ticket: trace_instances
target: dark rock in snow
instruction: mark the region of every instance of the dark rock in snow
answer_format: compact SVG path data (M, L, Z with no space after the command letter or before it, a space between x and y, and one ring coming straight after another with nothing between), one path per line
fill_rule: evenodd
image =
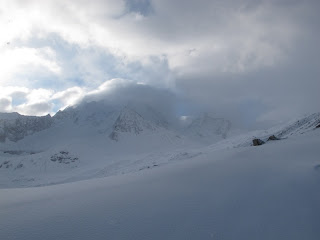
M66 164L70 164L70 162L74 162L80 159L78 157L74 157L69 154L69 152L65 151L60 151L59 153L55 154L52 156L51 156L50 160L53 162L57 162Z
M125 107L121 112L115 122L113 126L113 130L109 136L110 139L117 141L119 140L119 134L124 133L132 133L136 135L140 134L144 131L155 131L157 127L152 123L143 118L140 114L131 109L127 107Z
M18 169L23 167L23 164L21 163L19 163L16 167L15 169Z
M110 139L117 141L118 141L118 133L117 132L113 132L109 135Z
M320 128L320 124L319 123L316 127L316 128Z
M265 143L265 142L260 139L253 139L252 142L253 142L253 146L259 146Z
M19 141L25 137L49 128L52 125L53 121L52 117L49 115L40 117L32 116L24 116L17 113L11 113L6 115L2 120L0 117L0 142L4 142L7 140L5 139L15 142ZM1 112L1 116L4 116Z
M268 141L279 140L281 140L274 135L271 135L268 139Z

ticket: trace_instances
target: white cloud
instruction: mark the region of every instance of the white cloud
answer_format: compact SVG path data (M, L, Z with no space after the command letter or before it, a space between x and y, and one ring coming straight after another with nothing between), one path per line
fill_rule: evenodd
M319 74L317 65L319 34L317 23L319 19L319 0L296 1L212 0L162 0L142 1L147 5L148 11L139 11L134 5L134 12L123 0L71 1L58 0L38 1L5 0L0 2L0 67L0 86L5 87L12 86L25 88L3 94L4 99L12 99L12 109L25 107L23 111L38 114L44 113L46 109L50 112L70 104L74 104L87 95L97 96L123 85L127 87L128 81L120 80L104 81L114 78L126 78L152 86L168 87L199 102L205 100L208 105L218 105L215 109L224 108L226 101L229 105L254 99L279 112L290 107L290 101L284 101L282 96L285 91L286 99L299 99L301 104L295 106L301 110L308 108L310 102L318 102L320 96L314 89L320 88L317 81ZM106 61L98 61L101 57ZM271 94L274 98L269 102Z
M167 103L173 99L173 95L166 90L151 87L147 85L124 79L117 78L119 79L111 79L104 82L95 89L91 90L86 88L76 87L72 87L62 91L54 91L50 89L45 89L41 88L37 89L31 89L12 87L3 87L0 89L5 95L0 100L0 111L16 111L25 115L33 115L40 116L54 113L54 109L58 110L63 109L68 106L77 104L83 101L87 102L104 100L115 105L120 105L135 102L143 102L147 104L158 105L162 106L165 102ZM19 104L13 105L13 101L22 100Z
M60 101L63 105L60 109L64 109L65 107L73 105L80 101L84 96L85 94L85 90L79 87L73 87L66 89L66 90L55 93L52 97L51 100L56 100Z
M86 0L76 1L28 1L28 4L23 4L19 1L12 1L6 6L1 6L6 10L11 9L10 14L3 16L2 19L13 19L9 24L22 31L11 31L12 27L4 27L10 32L3 34L9 42L18 39L26 39L38 35L44 38L50 33L56 33L68 42L82 47L97 46L105 48L113 54L126 60L138 60L144 62L151 56L166 56L172 69L177 69L181 72L190 72L190 66L204 66L204 70L213 72L222 71L240 72L250 70L263 66L273 65L279 62L285 53L283 48L288 48L297 34L297 27L294 23L294 15L273 15L278 6L262 2L250 10L243 6L247 5L246 1L227 1L223 4L219 1L183 1L155 0L151 3L154 7L154 13L147 17L137 18L135 13L125 14L125 1L95 1L93 5ZM45 65L52 71L58 71L57 67L46 61ZM197 55L190 55L190 49L197 49ZM300 5L291 7L293 12Z
M25 115L33 115L40 116L55 113L54 109L58 110L63 109L68 106L77 104L83 99L90 101L97 100L95 101L101 100L108 96L115 94L120 90L134 87L141 84L136 83L133 81L122 79L112 79L104 82L95 89L91 90L83 86L83 88L76 86L60 91L55 91L51 89L37 88L39 89L30 89L23 87L15 87L11 86L5 87L0 87L0 111L7 112L11 111L15 112L15 111ZM18 102L18 104L13 104L14 102Z
M32 104L44 101L47 101L51 99L53 94L53 90L49 89L45 89L39 88L41 89L33 89L28 93L27 97L28 103L32 103Z
M30 74L30 72L43 71L44 69L53 73L57 75L61 72L61 68L55 60L55 55L53 50L48 47L44 48L40 48L14 47L0 48L0 66L3 66L3 68L0 72L0 79L2 79L2 83L11 84L14 80L16 75L24 73Z
M2 97L0 100L0 111L9 112L7 111L14 112L18 112L22 114L29 115L45 115L52 112L52 108L54 107L53 101L52 103L53 90L40 88L41 89L30 89L23 87L19 87L10 86L6 87L0 87L0 93Z
M53 107L53 104L49 102L41 101L40 102L32 103L27 103L19 105L14 108L14 110L24 115L39 116L46 115L50 113Z

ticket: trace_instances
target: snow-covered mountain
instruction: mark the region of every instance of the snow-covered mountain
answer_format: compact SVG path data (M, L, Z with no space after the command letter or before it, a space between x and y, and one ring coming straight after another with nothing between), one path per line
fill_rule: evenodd
M17 113L0 113L0 142L4 142L7 140L14 142L18 141L29 135L31 135L37 132L41 131L50 127L52 123L52 119L50 115L44 116L45 117L24 116Z
M298 136L309 132L315 130L320 123L320 113L315 113L306 115L299 118L283 124L271 128L266 130L262 130L254 131L236 136L216 143L208 147L212 149L217 149L234 148L252 146L252 139L258 138L264 141L267 141L269 137L273 135L281 139L285 139L292 136Z
M198 141L205 142L210 144L222 139L226 139L227 137L228 131L229 131L231 127L231 122L223 118L219 118L212 116L211 117L208 113L204 113L203 115L192 120L192 122L185 128L184 133L188 136Z
M6 149L11 147L24 145L26 147L32 143L38 142L44 148L57 144L67 140L70 142L75 138L104 135L115 141L119 141L119 136L123 135L122 139L134 136L138 139L142 136L155 134L159 136L167 135L175 135L180 137L184 142L188 139L199 144L211 144L221 139L225 139L230 128L230 122L222 118L215 118L205 114L199 117L194 117L192 122L181 130L177 123L173 123L173 118L166 118L164 114L148 106L131 103L125 106L121 106L109 105L102 101L100 102L84 102L76 106L69 107L62 111L58 111L52 118L50 115L42 117L28 116L23 116L17 113L5 113L0 116L0 146L0 150ZM27 136L28 140L22 141Z
M157 158L170 152L185 148L194 148L194 142L168 126L167 121L155 110L150 107L133 108L133 106L110 106L102 102L81 103L81 104L58 112L55 116L37 117L22 116L18 114L3 114L7 117L3 120L3 140L0 144L0 171L7 173L2 175L6 180L0 181L0 185L6 185L7 180L15 182L17 186L49 184L66 181L73 181L73 179L83 178L83 170L91 172L86 178L115 174L122 169L124 165L132 165L135 160L134 169L144 168L151 155L156 154L152 158ZM143 114L138 113L138 109Z
M203 156L210 152L222 149L251 146L253 138L260 137L263 141L273 134L280 138L295 136L311 131L320 123L320 113L313 114L281 126L267 130L251 132L240 136L228 137L231 124L228 120L215 117L209 114L204 114L198 117L190 117L191 121L182 128L173 123L172 117L168 120L164 114L148 106L129 104L122 106L109 105L104 102L88 102L58 112L55 116L36 117L24 116L14 113L0 115L1 136L0 149L0 187L14 187L48 185L85 179L115 175L152 168L172 162Z
M127 107L125 107L120 113L118 117L113 126L113 130L111 134L110 133L110 138L113 140L118 141L121 134L124 133L132 133L136 135L140 134L143 132L151 132L156 130L157 126L150 122L144 119L140 114L133 110Z

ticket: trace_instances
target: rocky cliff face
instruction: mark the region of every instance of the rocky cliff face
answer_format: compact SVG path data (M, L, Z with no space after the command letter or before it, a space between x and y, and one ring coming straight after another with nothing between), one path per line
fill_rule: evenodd
M113 126L113 130L111 134L110 133L110 138L117 141L120 133L132 133L137 135L144 131L153 131L157 128L152 123L146 120L139 114L133 110L128 108L129 107L125 107L120 113L118 117Z
M52 118L50 115L42 117L23 116L17 113L0 113L0 142L10 141L16 142L28 136L54 126L59 130L62 138L65 132L78 133L80 129L85 131L92 136L102 134L108 136L113 140L118 141L121 135L128 137L132 136L143 135L142 133L151 133L157 131L158 135L165 136L168 131L174 135L181 135L186 137L193 141L197 141L204 144L211 144L222 139L226 138L231 125L229 121L222 118L217 118L205 113L199 117L190 117L191 123L181 129L180 125L176 123L173 115L168 116L154 109L150 106L135 104L129 104L125 107L118 105L110 105L103 101L101 102L85 102L58 112ZM48 134L55 136L54 130Z
M298 134L302 134L308 131L315 129L320 122L320 113L316 113L309 115L299 119L299 120L292 121L291 123L276 132L275 133L276 136L283 137L287 137L291 135Z
M7 139L11 141L16 142L24 138L24 137L43 130L49 128L52 124L53 120L50 115L45 116L41 117L29 116L24 116L16 113L12 113L11 117L0 119L0 142L5 142Z

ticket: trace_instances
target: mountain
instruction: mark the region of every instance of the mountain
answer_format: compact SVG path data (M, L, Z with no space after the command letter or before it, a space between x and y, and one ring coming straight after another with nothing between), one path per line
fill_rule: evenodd
M211 144L226 137L231 125L230 122L222 118L215 118L205 114L199 117L194 117L192 122L186 126L181 130L176 123L177 121L171 116L169 117L150 106L138 104L133 102L125 106L117 105L110 105L105 102L102 101L98 102L83 102L76 106L69 107L62 111L58 111L53 117L49 115L42 117L28 116L24 116L17 113L4 113L0 114L0 143L0 148L4 149L9 145L13 147L12 142L18 142L29 136L29 140L24 142L25 147L38 141L43 148L47 148L51 145L54 145L67 140L72 141L73 138L78 138L103 134L110 137L113 141L118 141L121 135L126 136L135 135L135 136L148 134L171 135L183 136L191 141L201 144ZM47 141L47 146L44 145Z
M144 168L146 162L161 158L166 159L168 153L184 148L194 148L194 142L166 125L166 120L162 118L156 120L157 112L150 107L133 108L133 106L111 106L102 102L90 102L71 107L59 112L54 117L28 117L15 114L15 119L11 116L3 120L5 122L4 141L0 143L0 169L3 173L0 177L0 184L14 183L13 186L36 186L44 183L51 184L116 174L123 169L131 170ZM83 174L82 170L90 172L90 174ZM138 108L142 114L136 112ZM9 121L11 125L8 127Z
M157 126L146 120L139 114L133 110L128 108L129 107L125 107L120 113L118 117L113 126L113 130L110 135L110 139L117 141L119 140L119 135L122 133L132 133L136 135L146 131L155 131L157 127Z
M70 107L58 112L55 116L34 117L30 116L23 116L17 113L7 114L0 114L1 139L0 146L0 187L40 186L122 174L153 168L173 162L196 158L206 158L207 154L220 149L238 148L251 146L253 138L260 138L265 141L271 134L283 139L300 135L313 131L320 122L320 114L316 113L268 130L256 131L233 137L227 136L232 124L227 120L206 114L196 117L189 117L185 125L181 128L175 123L173 118L150 106L142 106L137 104L117 105L110 105L104 102L84 102L76 106Z
M315 113L308 115L298 119L292 121L282 126L271 129L274 131L274 134L280 137L288 137L292 135L303 134L310 131L316 129L314 128L320 124L320 113Z
M297 136L308 133L316 129L316 128L320 123L320 113L314 113L312 114L306 115L293 120L287 123L282 124L271 128L266 130L258 130L243 134L212 144L209 148L214 149L221 149L232 148L247 147L252 145L252 139L258 138L266 142L269 137L273 135L280 139L284 139Z
M45 117L24 116L17 113L9 113L3 114L3 112L0 116L0 142L4 142L7 140L11 141L16 142L22 139L27 136L43 130L49 128L52 124L52 119L50 115L44 116Z
M231 127L231 123L227 120L222 118L218 118L211 116L207 113L204 113L203 115L192 120L190 124L183 130L184 134L197 141L201 141L207 143L213 143L219 140L226 139L227 137L228 131L229 131Z

